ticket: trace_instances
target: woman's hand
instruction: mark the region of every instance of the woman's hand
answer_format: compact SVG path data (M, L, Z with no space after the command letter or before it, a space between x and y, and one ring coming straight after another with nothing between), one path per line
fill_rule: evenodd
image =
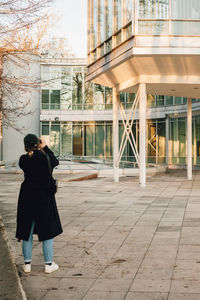
M46 143L43 139L39 138L40 140L39 149L43 149L46 145Z
M30 158L32 156L34 152L33 151L29 151L28 154Z

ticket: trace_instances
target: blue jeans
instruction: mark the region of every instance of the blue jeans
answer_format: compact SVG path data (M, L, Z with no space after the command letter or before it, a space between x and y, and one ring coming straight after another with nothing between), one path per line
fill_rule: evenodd
M31 228L30 235L28 241L22 241L22 250L25 262L31 262L32 256L32 249L33 235L35 224L35 222L34 221ZM53 260L53 239L49 239L42 242L43 244L43 250L44 262L47 263L51 263Z

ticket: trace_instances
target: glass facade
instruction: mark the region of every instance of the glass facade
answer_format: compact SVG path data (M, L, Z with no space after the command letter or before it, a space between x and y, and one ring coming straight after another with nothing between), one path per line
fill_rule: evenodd
M87 68L84 66L53 66L53 73L60 74L60 78L56 77L56 84L52 84L53 79L48 82L45 82L45 78L49 78L52 73L50 65L42 74L42 80L44 82L41 95L41 108L45 110L99 110L112 109L112 89L107 87L96 84L90 82L86 82L86 76ZM186 104L187 99L182 97L155 95L149 94L147 98L147 107L161 107L175 105ZM127 109L131 107L134 100L135 94L121 93L120 95L120 99L125 109ZM193 102L199 101L199 99L193 99Z
M92 18L89 32L90 32L92 42L89 50L90 54L90 62L92 62L111 50L115 47L135 34L148 35L181 35L200 36L200 1L196 0L98 0L89 0L92 11ZM99 20L100 28L98 31L98 21ZM133 11L134 7L138 11ZM97 51L98 48L102 51Z
M42 136L50 146L57 156L65 156L72 155L88 157L95 157L103 159L112 160L112 130L113 132L112 122L108 121L78 122L49 122L45 121L41 123L41 128ZM186 165L186 153L187 155L186 144L186 117L175 117L169 119L169 140L166 139L166 119L147 120L147 162L150 164L165 164L167 160L166 157L166 150L168 147L168 163L173 164ZM200 165L200 116L193 117L192 138L192 144L193 164ZM127 141L121 160L123 164L137 161L136 160L129 141ZM133 124L132 131L138 149L139 147L139 122L137 119ZM124 130L124 126L121 120L119 123L119 148L121 141Z
M112 122L107 121L89 122L51 122L43 121L41 124L41 135L44 139L50 146L55 155L60 156L74 155L79 156L95 157L111 159L112 157Z
M50 65L48 66L42 66L42 80L41 107L43 111L48 110L59 111L82 110L103 111L108 110L112 110L112 89L107 87L96 84L90 82L86 82L86 74L87 70L85 66L67 66ZM72 122L43 121L41 124L41 134L46 141L57 156L65 156L72 155L90 157L98 157L103 159L112 160L113 150L113 134L112 121ZM186 164L186 117L171 117L169 124L169 140L166 139L166 119L159 119L147 120L147 162L151 164L160 164L168 162L171 164ZM148 109L169 106L177 106L174 110L179 111L180 106L187 104L187 99L182 97L155 95L147 94L147 105ZM200 164L200 117L193 117L193 164ZM121 160L123 164L130 163L136 161L132 148L128 139ZM120 93L120 100L123 106L127 110L131 108L135 98L135 94L124 93ZM132 126L132 130L136 145L139 151L139 121L135 120ZM119 148L121 142L124 130L123 122L119 120ZM200 99L192 99L193 104ZM166 153L168 153L168 157L166 160Z

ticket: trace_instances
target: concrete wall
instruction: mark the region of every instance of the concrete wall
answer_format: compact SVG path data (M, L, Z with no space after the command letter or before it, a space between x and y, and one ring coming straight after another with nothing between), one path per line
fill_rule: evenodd
M8 106L12 107L13 104L17 103L19 106L19 113L20 111L20 106L24 103L28 102L24 110L27 115L18 117L17 118L16 113L10 116L15 122L14 126L20 129L20 132L12 128L5 125L5 120L3 123L3 134L2 157L5 162L9 161L18 160L21 154L25 153L23 141L24 136L29 133L33 133L39 136L40 112L40 87L33 86L33 82L40 80L40 60L38 56L31 54L19 54L19 56L11 60L7 57L4 64L4 72L5 76L11 79L15 78L28 83L26 87L22 89L18 87L15 88L13 87L12 99L9 99L10 95L5 93L4 98ZM31 110L31 115L26 113Z

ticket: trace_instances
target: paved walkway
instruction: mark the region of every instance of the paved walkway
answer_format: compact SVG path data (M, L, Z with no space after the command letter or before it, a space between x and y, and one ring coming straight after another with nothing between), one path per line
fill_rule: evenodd
M122 178L119 184L113 183L111 178L104 178L78 182L60 182L60 186L57 196L57 202L64 230L64 233L55 239L55 261L61 266L57 272L50 274L43 274L43 262L41 244L36 240L34 241L32 274L24 275L21 267L23 262L21 254L21 245L14 239L16 206L17 198L22 175L18 174L0 174L0 209L12 247L23 286L29 300L80 300L181 300L200 300L200 173L195 173L192 181L186 180L186 173L182 171L148 177L147 186L144 190L138 186L138 179L130 177Z
M7 238L4 226L0 218L0 299L3 300L23 300L23 297L21 285L18 277L17 270L11 255L10 256L10 251L9 246L7 242Z

